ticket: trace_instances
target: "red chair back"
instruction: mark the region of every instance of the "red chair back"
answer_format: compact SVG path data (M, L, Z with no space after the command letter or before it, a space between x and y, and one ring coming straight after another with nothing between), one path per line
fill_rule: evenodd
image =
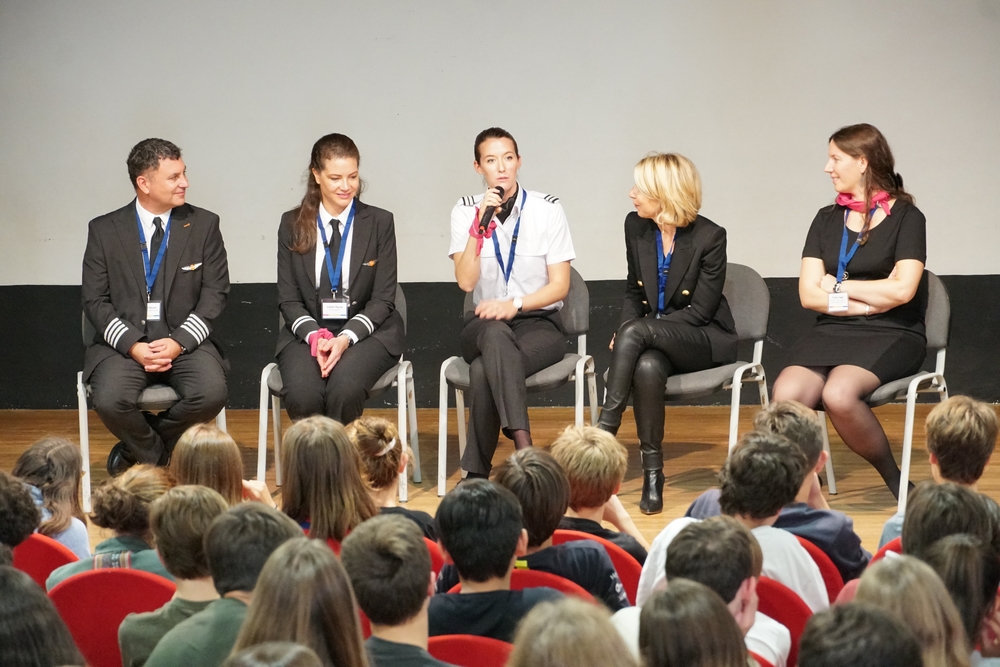
M832 603L837 597L844 586L844 581L839 571L828 555L817 546L808 540L798 536L796 536L799 542L809 554L818 567L824 582L828 595L828 600Z
M503 667L506 663L513 646L506 642L491 638L468 635L443 635L428 638L428 652L435 658L446 663L463 667Z
M869 567L873 564L883 559L888 552L902 553L901 537L892 540L887 543L881 548L878 550L869 563Z
M27 574L44 590L46 581L53 570L64 565L77 561L78 557L65 546L53 539L35 532L13 550L13 567Z
M812 614L811 610L796 593L781 583L765 577L760 577L757 587L759 601L758 610L785 626L789 631L791 638L791 648L787 664L792 665L797 664L797 653L799 640L807 622Z
M370 620L364 612L359 606L358 611L360 627L364 639L368 639L371 635L371 627Z
M642 566L627 552L617 545L607 540L591 534L580 531L557 529L553 536L553 544L560 544L570 541L587 539L598 542L605 548L619 576L630 603L635 606L638 585L642 570Z
M432 566L432 570L435 575L439 574L444 564L444 559L439 547L436 542L424 536L424 540L430 554Z
M139 570L114 568L88 571L70 577L51 589L49 596L69 630L74 640L90 667L121 667L122 661L118 641L118 628L127 614L155 611L168 602L177 590L174 583L160 576Z
M338 541L333 538L329 538L326 542L336 556L340 556L342 546L340 541Z
M577 597L589 602L595 602L594 597L587 591L576 583L562 577L546 572L534 570L515 569L512 573L511 580L511 590L519 590L538 587L547 587L555 589L565 594ZM460 583L449 589L448 593L461 593L461 587Z

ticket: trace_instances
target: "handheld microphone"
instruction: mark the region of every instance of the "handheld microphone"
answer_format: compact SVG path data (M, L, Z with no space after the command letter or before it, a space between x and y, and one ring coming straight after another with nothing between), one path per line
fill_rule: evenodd
M500 206L496 206L492 212L489 211L488 207L484 207L479 226L479 236L485 235L488 225L493 216L500 208ZM497 190L501 200L506 192L502 186L495 186L494 190Z

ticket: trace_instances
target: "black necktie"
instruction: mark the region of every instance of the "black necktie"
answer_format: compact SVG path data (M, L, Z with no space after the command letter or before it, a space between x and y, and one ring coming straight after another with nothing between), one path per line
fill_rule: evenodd
M156 228L151 238L149 255L150 267L154 264L164 237L164 231L161 218L159 217L154 217L153 222Z
M334 266L336 265L342 240L339 220L335 218L331 219L332 230L332 234L329 245L331 256ZM332 288L339 288L339 285L331 285ZM334 276L330 276L331 284Z

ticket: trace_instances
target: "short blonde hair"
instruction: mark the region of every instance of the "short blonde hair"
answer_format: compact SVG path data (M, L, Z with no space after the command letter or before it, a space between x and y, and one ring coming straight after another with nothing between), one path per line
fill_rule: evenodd
M568 597L556 602L544 602L535 606L521 621L513 643L514 648L505 667L562 667L568 665L579 667L604 667L608 665L617 665L621 667L636 667L636 661L624 642L621 635L610 622L610 614L603 606Z
M623 479L627 468L628 457L626 449L609 433L593 426L568 426L551 445L551 454L565 471L570 487L569 506L575 511L582 509L599 507L605 504L616 491Z
M957 395L949 398L932 409L926 419L927 450L937 458L941 476L946 480L967 485L975 483L982 475L995 447L998 434L998 420L994 407L965 396Z
M666 224L682 228L694 221L701 207L702 193L702 186L699 174L693 163L684 156L673 153L651 153L635 164L634 177L636 186L642 195L659 203L661 210L655 217L655 222L660 225Z

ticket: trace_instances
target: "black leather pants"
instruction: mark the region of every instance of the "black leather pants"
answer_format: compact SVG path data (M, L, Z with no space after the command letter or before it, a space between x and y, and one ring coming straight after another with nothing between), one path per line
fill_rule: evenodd
M662 470L662 443L664 432L665 384L670 373L685 373L714 367L710 342L702 328L685 323L656 319L651 316L625 322L617 331L606 386L606 396L599 423L602 428L616 433L631 392L644 470Z

